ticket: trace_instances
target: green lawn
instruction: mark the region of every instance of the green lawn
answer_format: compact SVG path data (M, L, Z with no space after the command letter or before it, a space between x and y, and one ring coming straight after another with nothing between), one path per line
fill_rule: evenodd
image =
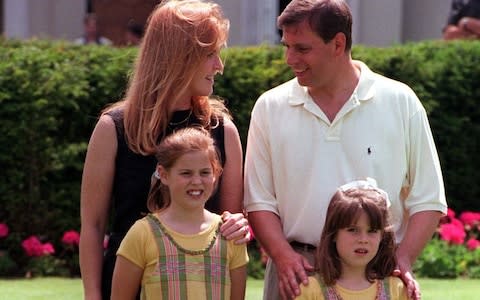
M18 299L39 300L83 300L83 293L80 279L50 278L38 278L35 279L0 280L0 300L14 300ZM419 279L422 290L422 300L469 300L480 299L480 279L474 280L461 279L453 280L445 280ZM247 291L246 299L251 300L262 299L263 280L257 280L249 279L247 283Z

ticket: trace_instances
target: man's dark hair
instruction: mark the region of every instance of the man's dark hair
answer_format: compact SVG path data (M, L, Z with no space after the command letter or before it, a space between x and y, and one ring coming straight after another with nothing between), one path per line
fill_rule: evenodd
M350 9L346 2L342 0L292 0L277 19L277 26L282 30L284 26L296 25L306 20L314 32L327 43L333 39L337 33L342 32L346 38L346 42L345 51L350 50L352 45L352 17Z

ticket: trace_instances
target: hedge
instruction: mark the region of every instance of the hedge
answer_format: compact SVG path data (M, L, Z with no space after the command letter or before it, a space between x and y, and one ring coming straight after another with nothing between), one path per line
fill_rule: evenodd
M2 168L0 178L0 223L7 223L11 231L19 234L19 240L33 234L47 237L51 240L59 240L65 230L79 229L79 194L82 169L87 143L100 111L107 104L122 98L136 52L136 48L115 48L96 46L79 46L60 41L29 40L25 41L0 40L0 164ZM457 211L480 210L480 188L477 172L480 168L476 151L480 131L478 102L480 93L480 42L462 42L426 41L383 48L354 46L353 57L367 63L373 70L408 84L415 90L428 112L444 175L448 202ZM233 115L245 146L251 108L262 92L291 78L292 74L283 61L283 49L279 46L262 45L257 47L234 47L226 50L226 66L224 74L216 80L215 93L225 99Z

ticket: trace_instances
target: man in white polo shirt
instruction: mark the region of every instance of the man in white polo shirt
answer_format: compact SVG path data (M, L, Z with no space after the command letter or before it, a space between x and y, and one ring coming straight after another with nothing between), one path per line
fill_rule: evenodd
M292 298L299 293L298 282L307 283L307 272L313 269L313 252L320 238L329 200L339 186L351 181L368 177L376 179L380 188L387 191L392 202L391 210L398 244L397 256L399 272L414 298L419 298L419 288L411 272L411 266L435 231L439 219L447 210L439 161L425 110L414 92L406 85L374 73L364 63L351 59L351 12L343 0L292 0L278 19L279 28L283 30L282 41L286 48L285 59L295 74L295 78L263 94L256 103L252 113L247 145L245 169L245 206L256 237L271 258L267 264L264 299Z

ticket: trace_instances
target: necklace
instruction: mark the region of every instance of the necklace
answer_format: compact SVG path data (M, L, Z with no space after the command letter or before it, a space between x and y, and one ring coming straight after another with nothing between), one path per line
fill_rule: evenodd
M335 300L343 300L343 299L337 291L334 286L332 286L327 288L328 292L328 299ZM375 300L380 300L385 299L385 295L384 295L381 293L383 288L383 281L381 280L377 280L377 288Z
M186 254L191 255L202 255L206 253L212 248L220 233L220 227L222 223L220 221L216 228L215 233L212 239L207 247L203 249L199 250L191 250L184 248L177 243L164 226L157 217L156 217L151 214L147 215L159 226L162 232L175 247L180 251Z
M191 108L188 112L187 116L182 120L177 122L169 122L169 125L172 126L176 126L184 123L188 121L190 118L192 114L192 110ZM177 114L180 113L180 114L184 112L185 111L176 111L178 112L174 112L174 114L177 113Z

